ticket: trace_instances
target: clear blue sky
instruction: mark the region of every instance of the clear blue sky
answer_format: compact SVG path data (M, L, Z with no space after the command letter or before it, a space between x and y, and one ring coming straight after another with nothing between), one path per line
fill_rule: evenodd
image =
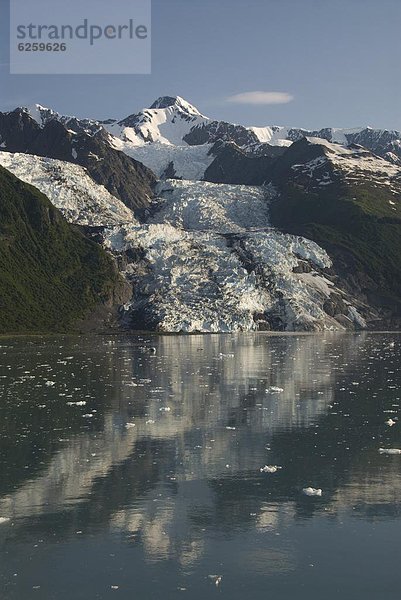
M209 116L248 125L280 124L317 128L325 126L351 127L368 125L401 130L401 0L153 0L153 21L152 25L153 55L152 75L112 76L42 76L9 75L8 56L8 0L0 0L0 109L5 110L37 102L66 114L99 118L122 117L151 104L159 95L181 95ZM290 103L270 105L239 104L227 102L226 97L252 91L285 92L295 97Z

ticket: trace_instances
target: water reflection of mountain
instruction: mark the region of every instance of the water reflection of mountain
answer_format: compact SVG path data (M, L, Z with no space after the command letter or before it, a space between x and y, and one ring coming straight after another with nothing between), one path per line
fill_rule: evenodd
M398 429L383 426L385 410L395 410L400 387L398 350L386 351L386 339L368 335L304 336L269 336L261 335L158 337L150 342L158 348L154 357L140 349L147 341L105 340L94 349L90 340L79 342L62 341L50 350L43 344L40 363L56 385L46 386L32 355L27 360L21 347L7 349L8 378L3 391L8 399L15 390L13 383L25 374L36 377L18 384L19 426L30 443L11 447L15 428L3 428L2 463L7 465L13 451L18 455L15 485L0 498L0 516L8 516L15 524L14 533L30 535L35 528L65 536L81 528L84 532L109 526L127 541L140 539L148 558L176 557L183 566L192 564L203 552L206 532L232 536L236 530L273 530L316 511L332 516L347 511L366 517L395 516L399 511L399 459L379 456L378 445L400 445ZM305 484L320 485L325 491L320 502L302 497L300 491ZM284 469L273 477L259 474L260 465L279 463ZM13 422L14 406L9 402L2 406L2 424ZM36 446L47 448L34 472L21 466L36 463ZM66 402L87 398L86 407L69 407ZM53 433L52 420L57 413L60 432ZM47 408L39 409L35 403L40 395ZM283 388L283 392L271 391L272 386ZM82 416L94 410L92 419Z

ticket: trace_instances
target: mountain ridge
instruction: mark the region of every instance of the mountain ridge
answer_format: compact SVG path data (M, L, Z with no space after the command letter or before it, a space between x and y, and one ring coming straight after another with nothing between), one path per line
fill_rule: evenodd
M111 198L92 204L96 189L87 196L78 190L62 190L68 206L73 223L85 216L85 203L104 212L104 221L80 221L115 258L132 290L132 298L121 308L122 322L128 328L140 328L140 324L165 331L217 331L269 329L305 330L401 327L400 249L401 245L401 143L399 133L365 128L350 130L327 128L317 131L280 127L248 128L208 118L180 97L162 96L147 109L119 121L111 119L103 122L64 117L40 106L33 118L25 108L0 116L0 145L5 154L29 141L29 129L34 129L41 145L35 139L29 147L30 152L54 154L66 152L70 161L75 139L85 139L86 170L95 182L96 167L106 161L109 171L114 159L120 161L119 178L128 189L137 183L140 168L153 170L151 194L129 205L135 215L116 222L110 211L118 208ZM41 187L46 176L50 196L64 209L56 190L58 166L52 163L51 169L25 154L24 158L6 158L5 164ZM109 180L104 185L117 198L121 196ZM135 160L132 174L123 167L130 158ZM101 144L99 153L91 150L91 144ZM18 128L18 119L29 124L26 128ZM61 173L75 174L60 164ZM32 168L32 180L26 173Z
M104 126L107 130L115 124L129 128L131 124L142 123L143 119L152 119L152 111L173 111L176 116L184 113L187 117L200 118L201 122L191 125L195 129L184 134L181 141L194 145L201 143L211 143L217 139L234 142L241 147L240 139L249 136L245 142L244 147L252 144L289 145L303 137L320 137L329 141L342 144L357 143L371 149L373 145L381 145L382 149L378 154L382 156L389 151L389 147L395 143L396 155L401 147L401 135L400 131L366 126L352 128L332 127L325 127L318 129L310 129L303 127L271 125L261 126L246 126L210 118L201 113L197 108L179 96L161 96L153 102L150 106L121 119L115 118L105 120L87 119L82 119L72 116L64 116L51 109L38 105L34 105L25 109L38 123L43 125L50 120L59 120L76 128L93 134ZM157 141L151 140L142 135L143 141ZM201 142L196 141L199 134ZM225 128L232 131L225 132ZM224 135L229 136L225 140ZM215 130L220 128L220 132Z

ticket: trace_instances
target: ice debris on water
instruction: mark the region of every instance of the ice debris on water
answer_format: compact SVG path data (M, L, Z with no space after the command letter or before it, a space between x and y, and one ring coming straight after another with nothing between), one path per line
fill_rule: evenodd
M49 380L45 382L45 385L49 387L51 387L55 385L55 383L56 382L52 381Z
M379 448L379 452L380 454L395 455L401 455L401 449L391 448L389 449Z
M9 521L10 519L7 517L0 517L0 525L5 523Z
M67 406L84 406L88 403L85 401L79 401L75 402L67 402Z
M303 491L304 495L309 496L322 496L322 489L318 488L308 487L307 488L303 488Z
M157 353L157 349L154 347L143 346L139 348L141 351L146 353L153 354L153 355Z
M220 584L222 580L222 576L218 575L210 575L208 576L215 584L217 588Z
M391 427L395 425L396 423L397 422L390 418L384 423L387 425Z
M276 386L271 386L265 390L267 391L265 392L274 393L280 393L284 391L284 389L280 387Z
M272 474L275 473L282 468L282 467L275 465L265 465L265 466L260 468L260 472Z

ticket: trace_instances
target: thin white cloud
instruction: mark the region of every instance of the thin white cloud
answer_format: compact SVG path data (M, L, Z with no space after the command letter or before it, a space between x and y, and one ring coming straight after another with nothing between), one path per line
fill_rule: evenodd
M262 105L283 104L291 102L294 98L292 95L286 92L278 92L256 91L252 91L234 95L227 98L228 102L240 104Z

